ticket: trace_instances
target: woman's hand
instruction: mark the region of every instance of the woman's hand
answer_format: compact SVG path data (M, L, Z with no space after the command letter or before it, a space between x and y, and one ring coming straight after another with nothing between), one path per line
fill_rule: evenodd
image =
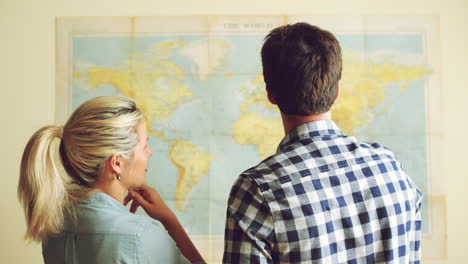
M145 184L139 188L134 190L130 190L128 195L124 200L124 204L126 205L133 200L130 208L130 212L134 213L140 205L144 209L149 216L161 222L175 242L183 255L192 263L205 263L202 257L187 234L175 215L169 208L156 190Z
M138 207L141 206L146 212L149 216L159 221L164 225L169 222L174 220L175 216L174 214L166 204L157 191L146 184L137 189L130 190L127 196L124 200L124 204L126 205L133 200L130 208L130 212L135 213Z

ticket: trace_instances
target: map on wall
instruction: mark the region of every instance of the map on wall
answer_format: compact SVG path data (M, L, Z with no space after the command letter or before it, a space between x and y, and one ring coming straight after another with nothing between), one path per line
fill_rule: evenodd
M366 142L379 142L394 151L406 170L426 196L422 210L424 223L429 223L430 136L431 132L430 115L433 111L429 94L436 69L431 57L428 41L432 34L425 19L362 17L345 18L304 16L232 16L218 17L212 16L188 17L79 18L62 18L57 21L63 41L58 43L59 63L57 69L58 90L69 113L84 101L100 95L123 95L134 99L145 115L153 153L147 178L148 184L156 188L174 211L191 236L214 241L204 246L211 259L218 260L221 254L228 194L233 182L239 174L274 153L284 134L278 109L267 101L259 53L265 36L272 29L283 24L305 21L331 31L336 35L343 49L343 71L341 83L341 96L332 110L332 118L345 133ZM424 232L429 232L429 225L424 225Z

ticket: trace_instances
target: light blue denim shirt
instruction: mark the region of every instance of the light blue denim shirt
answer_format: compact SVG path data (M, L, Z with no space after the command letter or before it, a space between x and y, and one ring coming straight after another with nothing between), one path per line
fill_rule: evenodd
M77 224L66 223L65 229L60 235L48 238L43 244L43 256L46 264L65 263L75 264L82 263L90 264L123 263L133 263L137 264L144 263L162 263L166 264L175 263L191 263L183 257L170 236L160 223L148 217L130 213L129 210L109 195L102 193L96 193L77 207Z

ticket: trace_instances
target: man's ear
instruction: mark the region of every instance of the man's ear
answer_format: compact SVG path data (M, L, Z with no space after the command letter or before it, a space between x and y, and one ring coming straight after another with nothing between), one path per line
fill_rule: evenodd
M341 90L340 81L338 81L337 87L336 91L335 102L339 99L341 92Z
M277 105L276 101L269 90L268 87L266 87L267 97L270 103L274 105Z

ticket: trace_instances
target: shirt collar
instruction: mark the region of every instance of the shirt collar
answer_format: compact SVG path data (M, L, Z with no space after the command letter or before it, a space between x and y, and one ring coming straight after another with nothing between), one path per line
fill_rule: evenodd
M341 131L335 123L331 120L318 120L320 121L315 121L302 124L302 125L298 126L290 131L281 142L279 145L278 150L282 149L287 146L302 139L318 137L323 139L330 138L343 135Z
M128 209L124 206L121 203L111 196L102 192L96 192L83 202L83 204L85 204L89 206L95 206L118 209L128 211Z

